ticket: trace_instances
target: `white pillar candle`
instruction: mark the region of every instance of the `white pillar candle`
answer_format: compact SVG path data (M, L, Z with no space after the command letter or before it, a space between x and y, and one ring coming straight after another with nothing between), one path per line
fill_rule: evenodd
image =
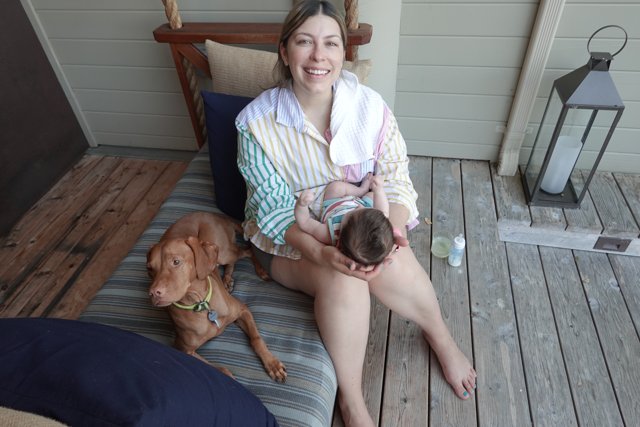
M563 191L572 171L582 147L580 139L569 136L560 136L556 144L541 184L541 189L550 194L558 194Z

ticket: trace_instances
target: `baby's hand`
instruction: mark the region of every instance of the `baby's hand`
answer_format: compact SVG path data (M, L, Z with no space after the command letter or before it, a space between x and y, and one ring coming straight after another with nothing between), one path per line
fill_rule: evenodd
M383 190L384 183L384 179L380 176L375 174L372 178L370 186L371 191L376 192L374 191Z
M300 195L298 201L301 206L306 207L307 207L313 203L315 196L314 192L310 190L304 190Z
M362 180L360 186L361 190L362 189L370 190L371 182L373 176L371 172L368 172Z

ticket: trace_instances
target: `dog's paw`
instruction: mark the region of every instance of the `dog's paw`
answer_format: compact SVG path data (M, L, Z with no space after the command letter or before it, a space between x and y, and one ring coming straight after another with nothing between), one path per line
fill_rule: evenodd
M267 363L265 363L265 367L270 377L274 380L283 384L286 380L287 376L286 368L284 364L274 357L272 360Z
M226 290L230 293L233 291L234 285L234 279L231 277L226 277L226 275L223 279L223 283Z

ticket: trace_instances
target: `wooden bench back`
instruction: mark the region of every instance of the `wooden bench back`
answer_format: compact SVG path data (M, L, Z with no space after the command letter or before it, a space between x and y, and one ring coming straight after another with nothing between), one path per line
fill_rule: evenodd
M154 37L157 42L169 44L199 148L207 142L207 136L204 115L204 109L198 85L197 69L205 76L212 78L207 57L196 45L209 40L224 44L277 45L279 38L282 24L264 23L181 23L180 28L171 28L170 24L163 24L153 31ZM357 46L364 45L370 42L372 34L372 27L368 24L360 23L357 28L348 30L347 51L347 60L354 60Z

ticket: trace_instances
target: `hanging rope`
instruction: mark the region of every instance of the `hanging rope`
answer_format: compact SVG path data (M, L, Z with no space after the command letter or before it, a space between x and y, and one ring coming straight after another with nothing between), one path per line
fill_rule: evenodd
M345 14L345 20L346 26L348 30L354 30L359 27L358 18L358 0L344 0ZM351 60L353 61L357 60L358 52L357 46L350 46Z
M358 12L359 14L358 5L358 0L344 0L345 12L345 19L346 25L348 30L354 30L358 28Z
M175 0L161 0L165 8L165 12L170 25L171 29L178 29L182 27L182 23L177 4Z

